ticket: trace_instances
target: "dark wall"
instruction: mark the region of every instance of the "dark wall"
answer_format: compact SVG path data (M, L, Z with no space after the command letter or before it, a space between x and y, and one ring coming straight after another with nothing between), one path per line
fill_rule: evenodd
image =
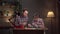
M60 0L58 2L58 18L59 24L57 25L60 25ZM60 31L60 26L57 27L59 27L59 31ZM59 33L60 33L60 32L59 32Z
M29 19L30 17L29 21L31 22L32 19L34 14L37 13L41 15L39 16L43 18L44 16L43 17L44 13L43 15L44 11L44 6L45 2L42 0L22 0L22 8L27 8L29 12Z

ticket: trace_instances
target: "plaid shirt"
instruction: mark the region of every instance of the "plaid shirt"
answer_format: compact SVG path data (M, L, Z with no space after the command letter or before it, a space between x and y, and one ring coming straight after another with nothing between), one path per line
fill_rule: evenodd
M21 17L17 15L15 15L17 16L8 20L13 24L17 26L20 26L21 24L25 24L23 25L27 24L28 18L29 17Z
M28 24L28 26L33 27L40 28L44 28L44 23L42 19L40 18L39 18L35 20L33 18L32 24Z
M15 20L15 25L20 26L21 24L26 25L28 20L28 17L23 17L17 16Z
M22 24L26 25L28 21L28 17L21 17L21 21L20 19L21 23L19 24Z

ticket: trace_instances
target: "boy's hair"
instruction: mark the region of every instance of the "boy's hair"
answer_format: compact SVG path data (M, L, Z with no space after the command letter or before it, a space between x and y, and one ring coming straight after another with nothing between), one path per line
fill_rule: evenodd
M35 14L34 16L39 16L37 17L41 16L39 14Z

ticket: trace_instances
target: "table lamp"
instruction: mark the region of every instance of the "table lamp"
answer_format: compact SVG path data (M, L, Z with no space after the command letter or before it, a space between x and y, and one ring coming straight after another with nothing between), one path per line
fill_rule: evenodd
M54 17L54 12L53 11L49 11L47 15L47 17Z

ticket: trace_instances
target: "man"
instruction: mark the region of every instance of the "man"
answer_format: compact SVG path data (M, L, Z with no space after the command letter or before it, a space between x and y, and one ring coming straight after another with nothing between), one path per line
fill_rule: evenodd
M25 8L22 12L21 19L21 23L20 24L24 25L24 28L27 24L28 20L28 10L26 9Z
M19 28L23 28L27 25L28 19L28 13L27 9L24 9L22 12L22 14L19 14L19 12L16 12L16 16L15 14L14 18L12 18L14 22L13 25L14 23L14 27Z

